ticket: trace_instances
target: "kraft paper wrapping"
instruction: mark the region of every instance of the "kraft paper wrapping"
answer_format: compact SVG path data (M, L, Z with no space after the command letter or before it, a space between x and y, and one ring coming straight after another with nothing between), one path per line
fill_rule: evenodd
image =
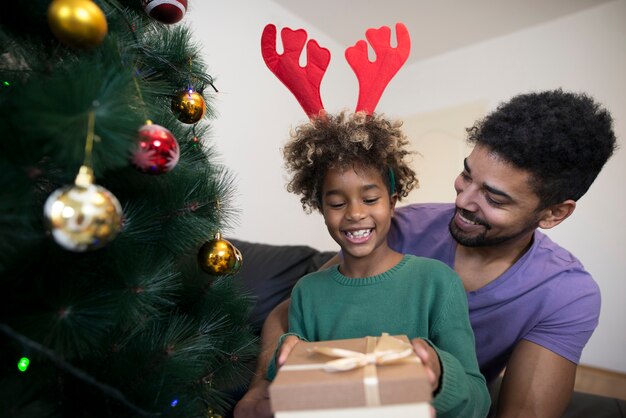
M426 402L431 399L431 388L422 365L411 349L408 357L389 364L371 364L340 372L331 372L323 370L326 364L338 360L316 352L312 352L313 348L349 350L359 353L367 354L373 352L372 339L378 344L380 338L367 337L363 338L306 343L301 341L296 346L270 386L270 400L274 412L319 409L331 409ZM374 368L374 381L375 395L372 400L372 375L367 372ZM410 344L406 336L394 336L405 344Z
M376 407L363 407L334 409L312 410L290 411L278 412L274 414L275 418L370 418L379 418L383 417L388 418L431 418L430 411L430 402L421 402L419 403L407 403L403 404L387 405Z

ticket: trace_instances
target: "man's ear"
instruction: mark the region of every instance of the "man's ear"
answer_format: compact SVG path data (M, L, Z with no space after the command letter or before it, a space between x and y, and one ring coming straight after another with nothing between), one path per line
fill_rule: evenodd
M560 203L550 206L542 211L543 215L539 221L538 226L543 229L549 229L554 227L558 225L563 221L569 217L574 211L576 206L576 201L570 199Z

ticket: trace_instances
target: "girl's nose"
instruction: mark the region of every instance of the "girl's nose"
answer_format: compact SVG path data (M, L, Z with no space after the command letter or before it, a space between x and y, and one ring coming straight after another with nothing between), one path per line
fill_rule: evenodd
M364 208L364 205L363 205L359 203L352 203L348 205L348 210L346 211L346 215L347 219L354 221L357 221L362 219L366 216Z

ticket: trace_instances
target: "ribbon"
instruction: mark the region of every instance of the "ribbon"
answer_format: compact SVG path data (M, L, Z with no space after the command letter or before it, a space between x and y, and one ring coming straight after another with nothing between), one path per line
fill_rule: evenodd
M299 365L285 365L280 369L288 371L322 369L328 372L339 372L351 370L358 368L363 368L364 372L363 380L365 393L366 406L380 406L379 380L377 374L377 366L387 365L408 362L420 362L419 358L413 355L413 346L384 332L381 337L366 337L366 353L355 351L329 347L313 347L308 351L336 358L336 359L321 364Z

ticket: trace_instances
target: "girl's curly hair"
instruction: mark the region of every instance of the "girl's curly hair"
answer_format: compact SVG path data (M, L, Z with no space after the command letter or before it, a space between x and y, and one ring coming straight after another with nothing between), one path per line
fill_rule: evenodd
M309 213L316 209L321 211L321 190L326 173L331 168L362 167L373 168L379 171L391 193L396 193L399 200L408 195L410 191L419 185L415 173L408 165L407 158L412 152L404 149L409 142L401 130L401 122L388 120L377 114L368 115L362 112L350 113L345 111L335 115L328 114L312 120L295 128L291 133L291 139L283 149L284 164L291 178L287 186L288 191L302 196L300 200L305 211Z

